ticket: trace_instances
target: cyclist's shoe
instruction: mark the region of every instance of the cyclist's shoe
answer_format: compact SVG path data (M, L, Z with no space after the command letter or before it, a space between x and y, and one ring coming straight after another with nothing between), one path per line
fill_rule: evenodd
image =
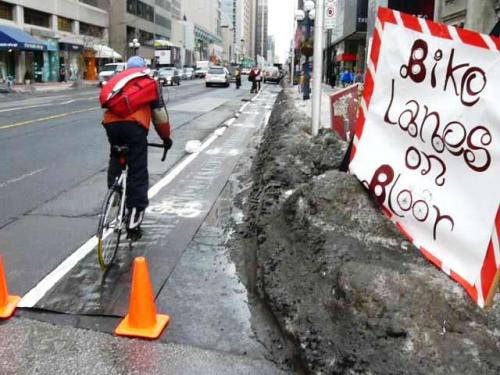
M139 209L135 207L129 211L127 227L127 238L132 241L136 241L142 237L142 231L140 226L144 217L144 210Z
M128 229L127 232L127 239L128 239L133 242L137 241L142 238L142 234L143 234L141 227L140 226L133 229Z

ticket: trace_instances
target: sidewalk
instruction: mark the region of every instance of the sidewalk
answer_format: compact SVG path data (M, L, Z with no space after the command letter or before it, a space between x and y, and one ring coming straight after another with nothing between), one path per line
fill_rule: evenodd
M0 373L5 375L24 374L145 374L217 375L222 374L283 374L271 363L264 360L258 360L245 356L235 355L178 344L152 342L119 338L103 333L63 326L57 326L22 318L14 318L0 325L0 332L5 339L0 348Z
M75 81L69 82L58 82L38 83L34 83L29 85L21 84L17 84L12 87L11 94L41 93L52 92L65 91L65 90L97 86L99 81L90 81L84 80L79 83Z
M330 85L322 84L321 112L320 128L331 128L331 120L330 99L330 95L342 89L337 87L333 88ZM302 93L299 93L298 86L294 86L294 90L291 91L295 100L296 109L297 108L308 116L312 118L312 91L311 94L311 99L307 100L303 100Z

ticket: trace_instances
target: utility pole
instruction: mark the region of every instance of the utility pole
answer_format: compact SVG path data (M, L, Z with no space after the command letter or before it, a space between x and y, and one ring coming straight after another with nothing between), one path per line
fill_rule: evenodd
M294 87L294 83L295 65L295 47L296 27L296 22L297 24L296 17L296 12L297 8L296 1L294 0L293 3L293 26L292 31L293 29L292 40L291 63L291 84L292 88Z
M261 52L263 60L265 59L264 52L264 32L265 28L264 27L264 22L265 12L264 3L267 1L265 0L260 0L261 4L261 46Z
M314 66L313 71L314 73L312 107L312 135L314 136L318 134L319 130L321 111L322 83L322 76L323 54L322 54L324 30L324 0L316 0L316 4L314 38L314 56L313 54Z

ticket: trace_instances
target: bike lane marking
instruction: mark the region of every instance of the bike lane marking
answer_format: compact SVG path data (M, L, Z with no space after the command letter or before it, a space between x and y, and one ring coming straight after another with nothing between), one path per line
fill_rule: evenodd
M35 306L59 281L97 246L98 241L96 236L93 236L79 248L74 252L45 277L33 288L24 295L18 305L18 307L31 308ZM216 129L203 143L198 151L188 156L183 159L161 179L153 186L148 191L148 197L152 198L171 182L195 159L221 135L217 134L218 129ZM248 102L242 106L239 111L241 114L242 109L248 105ZM261 91L252 100L260 96ZM235 115L234 119L238 116Z

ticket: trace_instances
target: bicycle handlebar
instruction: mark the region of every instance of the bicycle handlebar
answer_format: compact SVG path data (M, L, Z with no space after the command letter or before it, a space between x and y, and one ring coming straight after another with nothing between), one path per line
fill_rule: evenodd
M162 162L165 161L167 155L168 149L164 146L166 145L162 144L148 143L148 146L153 147L159 148L163 148L164 150L161 160Z

